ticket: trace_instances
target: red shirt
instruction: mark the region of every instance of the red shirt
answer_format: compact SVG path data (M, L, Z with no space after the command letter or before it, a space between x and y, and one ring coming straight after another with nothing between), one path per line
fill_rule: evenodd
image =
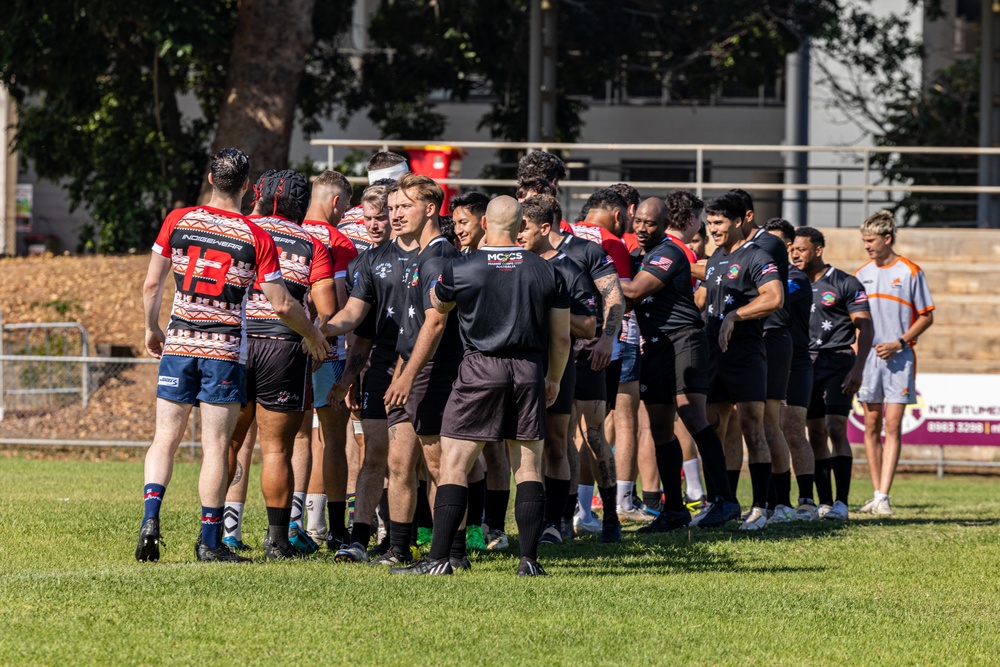
M599 244L611 258L620 279L625 280L631 280L632 275L630 255L623 241L611 232L600 226L580 222L571 225L573 235Z
M333 263L333 275L334 279L346 277L347 268L351 260L358 256L358 252L353 243L341 232L337 228L325 221L311 220L303 220L303 229L316 238L327 248Z
M244 297L255 282L275 280L282 277L277 250L272 238L258 226L240 214L205 206L175 209L165 219L153 247L154 252L171 260L176 287L170 322L167 327L164 354L208 358L239 362L244 339Z
M641 247L634 233L627 232L622 235L622 240L630 254L631 253L641 251Z
M695 252L684 243L680 238L669 233L665 234L683 251L690 264L697 264L698 258ZM697 288L699 281L692 276L692 287Z

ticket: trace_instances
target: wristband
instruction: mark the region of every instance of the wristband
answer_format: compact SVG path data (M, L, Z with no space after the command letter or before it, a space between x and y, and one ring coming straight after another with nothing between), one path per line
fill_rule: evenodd
M898 340L901 346L901 349L905 349L905 348L907 344L901 336Z

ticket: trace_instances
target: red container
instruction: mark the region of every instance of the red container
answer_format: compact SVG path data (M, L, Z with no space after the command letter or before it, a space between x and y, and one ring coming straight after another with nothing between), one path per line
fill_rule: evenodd
M427 176L435 180L460 177L462 156L466 153L460 149L445 145L426 145L417 147L407 146L406 150L410 157L409 166L414 173ZM450 198L458 194L458 187L441 184L445 197L442 205L441 214L450 214Z

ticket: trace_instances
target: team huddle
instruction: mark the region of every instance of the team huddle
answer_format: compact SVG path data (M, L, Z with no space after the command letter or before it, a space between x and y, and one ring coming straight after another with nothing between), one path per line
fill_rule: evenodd
M207 204L170 212L157 237L143 291L147 350L159 359L155 436L145 461L144 514L135 555L138 561L158 561L161 547L160 508L192 406L201 407L203 461L199 481L201 528L194 554L201 561L248 562L241 524L254 446L259 441L268 530L262 545L267 560L301 558L325 546L339 562L372 563L397 574L448 574L472 568L467 552L509 550L506 523L513 475L520 577L544 575L538 548L591 534L604 543L621 542L623 521L639 535L696 526L711 530L736 521L747 532L790 521L847 520L853 457L846 430L856 394L864 412L866 454L876 492L859 511L891 515L889 494L900 450L900 425L906 405L916 402L914 342L933 322L933 304L920 267L893 252L896 230L891 213L881 211L864 221L860 231L871 261L851 276L823 262L824 234L776 217L759 226L750 194L735 189L704 201L687 191L646 199L626 183L593 192L574 222L564 220L557 194L566 167L556 155L533 151L520 160L516 197L467 192L450 199L451 216L441 214L446 192L432 179L410 172L404 157L384 150L367 162L369 186L351 210L352 184L341 174L327 170L312 182L295 171L266 171L253 186L253 213L241 214L250 168L248 155L230 147L214 155L209 174L213 197ZM165 332L157 322L168 274L176 279L172 314ZM745 444L752 496L748 512L736 500Z

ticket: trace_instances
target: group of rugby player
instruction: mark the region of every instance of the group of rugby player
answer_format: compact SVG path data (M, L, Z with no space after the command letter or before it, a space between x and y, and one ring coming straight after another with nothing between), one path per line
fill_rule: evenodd
M776 218L759 227L749 193L736 189L703 202L688 191L644 200L626 183L594 192L573 224L564 221L556 194L565 166L554 154L532 151L519 162L517 198L468 192L451 199L451 217L441 215L444 192L432 179L411 173L403 156L380 151L368 163L369 185L355 210L349 180L329 170L310 183L296 171L267 171L253 187L253 214L240 214L250 160L238 149L223 149L213 157L209 178L214 194L207 205L172 211L159 233L144 288L147 351L159 358L156 433L146 459L143 520L135 556L140 561L159 560L159 510L192 405L202 411L201 532L194 549L198 560L245 562L241 525L252 453L259 438L268 529L263 545L266 559L298 558L326 544L338 561L383 564L393 573L446 574L471 567L467 551L508 549L505 525L513 474L521 576L543 575L537 548L593 532L602 543L622 541L622 521L638 523L637 534L739 522L741 531L794 520L847 519L852 459L845 429L854 394L864 385L866 441L876 495L861 510L891 514L888 497L897 458L902 405L914 401L912 342L930 323L932 305L920 269L891 252L896 231L890 215L876 214L861 227L873 263L858 274L891 304L911 303L912 313L891 311L872 325L868 295L859 280L823 263L823 234ZM753 503L745 515L735 497L746 442ZM177 287L166 334L157 323L165 278L172 270ZM890 293L908 271L907 295ZM790 500L793 465L798 486L797 503ZM884 467L880 436L884 418L886 433ZM595 486L603 512L594 516ZM703 257L709 236L717 250Z

